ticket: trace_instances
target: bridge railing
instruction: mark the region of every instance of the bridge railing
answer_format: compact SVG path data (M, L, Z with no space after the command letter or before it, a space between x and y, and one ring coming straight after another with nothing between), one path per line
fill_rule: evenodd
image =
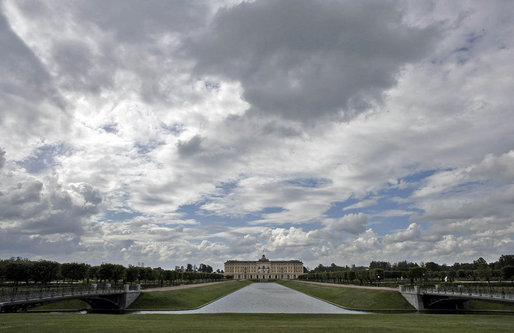
M4 302L27 301L42 299L55 298L85 295L99 295L126 292L130 290L137 290L138 287L128 288L128 285L123 286L99 285L92 284L90 285L64 286L50 286L38 288L30 288L20 289L16 288L8 289L0 289L0 303Z
M434 287L402 286L401 285L400 291L402 292L422 294L433 294L444 295L459 296L482 297L482 298L486 297L498 299L514 300L514 287L493 287L485 286L481 287L475 286L470 287L461 285L448 287L449 286L443 286L437 285Z

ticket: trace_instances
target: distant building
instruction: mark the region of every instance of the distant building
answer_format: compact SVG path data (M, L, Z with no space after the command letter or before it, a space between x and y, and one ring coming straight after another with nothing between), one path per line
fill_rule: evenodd
M247 261L229 260L223 265L225 266L224 275L232 275L234 279L240 280L243 279L294 279L303 274L303 264L300 260L277 261L271 261L263 255L262 258L257 261Z

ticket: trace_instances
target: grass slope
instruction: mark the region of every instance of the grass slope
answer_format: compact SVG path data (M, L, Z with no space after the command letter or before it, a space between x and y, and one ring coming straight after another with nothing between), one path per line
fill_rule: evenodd
M470 300L468 303L470 311L471 310L501 310L514 311L514 305L500 304L491 302L474 300Z
M237 281L219 284L193 288L168 291L159 291L142 293L134 303L132 303L129 309L153 310L180 310L197 308L220 297L224 296L241 288L251 283L250 281Z
M371 309L375 310L382 309L409 310L414 308L403 298L399 292L383 290L374 290L350 288L325 286L301 283L292 281L282 281L281 284L287 287L297 290L306 294L320 298L342 306L347 308L356 309Z
M34 314L0 314L0 332L118 332L240 332L328 332L340 331L349 332L485 332L511 332L514 325L514 316L484 315L383 314L353 315L287 314L224 314L180 315L114 315Z

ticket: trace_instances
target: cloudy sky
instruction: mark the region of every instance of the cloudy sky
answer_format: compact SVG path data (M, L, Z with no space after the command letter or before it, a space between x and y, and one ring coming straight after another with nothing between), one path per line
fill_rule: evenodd
M481 256L490 261L514 252L514 26L512 1L320 1L309 0L255 1L80 1L0 1L0 258L18 256L98 264L102 261L172 268L176 265L207 263L218 269L228 259L255 260L264 253L271 259L299 259L312 268L318 264L367 264L372 260L453 263L471 261Z

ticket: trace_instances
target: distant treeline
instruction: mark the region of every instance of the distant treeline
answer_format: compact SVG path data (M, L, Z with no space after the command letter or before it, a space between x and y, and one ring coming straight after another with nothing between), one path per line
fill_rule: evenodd
M174 270L166 270L159 267L155 268L135 266L129 265L128 269L121 264L104 263L98 266L94 266L84 263L60 263L53 261L45 260L33 261L23 258L18 257L5 260L0 260L0 283L13 282L16 286L21 282L28 284L33 283L45 284L56 281L68 282L72 283L80 281L88 283L90 282L105 283L132 283L155 284L163 285L179 282L191 283L200 280L221 280L225 277L220 272L216 273L212 273L212 267L204 264L200 264L199 268L190 264L184 270L184 267L178 267Z
M443 282L453 282L455 279L478 280L490 281L491 279L498 280L514 280L514 255L501 255L497 261L488 263L481 257L471 263L455 263L451 266L444 264L438 264L434 262L418 263L403 261L391 264L390 262L382 261L372 261L368 267L362 266L338 266L333 263L329 266L325 266L321 264L307 274L299 277L303 280L320 281L333 281L339 283L350 283L357 280L361 283L372 283L386 279L392 279L397 280L410 279L410 281L434 279Z

